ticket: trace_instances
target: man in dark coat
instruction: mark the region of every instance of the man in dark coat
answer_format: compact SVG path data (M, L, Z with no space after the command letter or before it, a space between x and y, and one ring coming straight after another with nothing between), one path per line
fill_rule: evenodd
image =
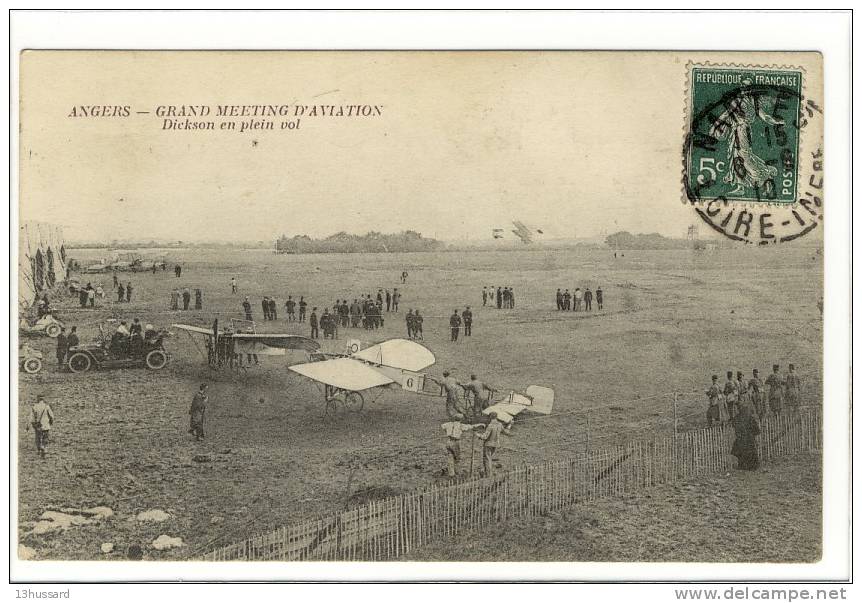
M67 340L67 350L73 347L78 346L80 342L77 333L77 326L71 326L70 333Z
M498 286L496 292L496 305L497 309L501 309L502 307L502 291L501 287Z
M309 320L311 330L310 337L313 338L319 338L318 319L316 311L318 308L314 307L310 315Z
M473 315L469 305L462 313L464 328L464 336L471 336L472 332L472 325Z
M127 284L126 289L126 302L130 302L131 300L133 288L131 283L130 280Z
M197 310L201 310L202 308L202 293L201 289L197 288L195 291L195 309Z
M189 310L190 303L191 299L191 294L189 289L185 288L182 293L183 305L183 310Z
M68 338L65 327L61 327L60 333L57 338L57 342L56 355L59 367L62 366L68 349Z
M204 439L205 435L204 429L206 405L208 400L206 392L207 388L207 384L201 384L198 392L194 395L190 410L190 427L189 432L199 441Z
M299 306L299 321L304 323L306 316L307 302L303 299L305 298L301 296L298 306Z
M757 437L760 433L760 423L750 404L746 403L739 406L737 414L732 421L736 437L730 453L738 459L738 469L749 470L755 470L759 468L760 460L757 445Z
M245 314L245 320L249 321L253 321L252 312L252 308L250 303L248 297L246 297L242 304L243 309Z
M125 290L121 282L118 286L117 293L118 291L118 297L117 301L119 302L123 302L125 298ZM86 300L86 292L84 292L84 300ZM86 301L83 301L85 302L81 305L86 305Z
M453 342L457 342L460 329L462 321L460 315L459 317L457 308L453 313L453 314L450 318L450 327L451 335L450 340Z
M270 320L277 320L277 304L275 298L269 298L269 310Z

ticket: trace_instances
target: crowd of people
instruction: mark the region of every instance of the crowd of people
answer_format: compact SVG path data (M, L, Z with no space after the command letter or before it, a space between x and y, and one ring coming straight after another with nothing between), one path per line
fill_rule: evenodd
M189 288L185 287L184 289L175 288L171 291L170 304L170 310L179 310L181 305L183 310L190 310L191 306L192 294ZM194 292L194 310L201 310L203 302L202 291L200 288L196 288Z
M498 286L496 287L483 287L482 294L482 302L483 306L496 306L497 309L513 309L515 306L515 297L514 290L511 286L503 287Z
M594 299L598 310L603 310L603 291L599 285L594 294L587 286L583 291L577 286L572 293L569 289L558 288L555 295L556 303L556 307L558 311L592 311Z
M783 412L797 413L801 404L801 380L795 369L794 364L789 364L787 375L781 375L780 365L774 364L772 373L764 381L760 377L758 369L753 369L751 378L746 381L742 371L727 371L724 383L720 385L718 375L712 375L712 383L706 391L708 406L706 417L708 426L727 424L733 425L736 437L731 453L737 457L739 469L755 470L759 467L759 459L756 436L760 434L761 422L768 416L780 416Z

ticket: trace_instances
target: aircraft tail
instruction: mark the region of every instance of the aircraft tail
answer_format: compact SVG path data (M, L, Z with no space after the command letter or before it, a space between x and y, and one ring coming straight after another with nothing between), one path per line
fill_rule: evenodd
M532 385L526 388L526 394L532 399L532 403L529 408L530 411L540 414L547 415L552 412L555 396L554 390L546 387Z

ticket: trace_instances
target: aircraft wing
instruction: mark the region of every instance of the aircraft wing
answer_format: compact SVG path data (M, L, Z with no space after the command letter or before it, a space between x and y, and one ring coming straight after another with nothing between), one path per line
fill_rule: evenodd
M360 391L374 387L390 384L393 380L367 365L350 358L336 358L324 361L301 364L288 367L292 371L319 382L342 389L352 391Z
M511 421L513 417L524 411L546 415L551 413L553 406L555 395L552 389L540 386L532 385L526 389L526 396L517 392L512 392L503 400L484 409L483 413L488 414L493 411L497 413L498 417L502 422L507 423Z
M278 348L288 350L303 350L310 353L320 350L320 345L316 340L301 336L286 334L244 333L234 333L231 338L238 341L259 343L272 348Z
M393 339L372 346L351 355L350 358L354 358L375 364L410 371L419 371L435 363L436 359L432 352L420 344L405 339Z
M212 337L214 333L212 329L182 324L172 324L171 326L175 328L183 330L191 333L195 333L207 335Z

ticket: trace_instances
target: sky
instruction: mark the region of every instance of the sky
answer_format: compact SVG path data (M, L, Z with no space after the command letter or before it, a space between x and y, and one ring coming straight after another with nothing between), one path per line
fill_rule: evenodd
M687 61L723 56L692 53L484 52L166 52L27 51L21 55L20 217L63 224L67 239L93 241L119 239L222 240L270 240L281 235L386 232L410 229L444 240L490 240L492 228L508 227L513 218L543 230L548 238L595 237L621 230L680 236L699 218L682 201L682 151L684 135ZM186 105L258 105L302 105L376 105L380 114L367 117L299 116L298 129L281 130L280 123L297 117L272 117L275 130L218 130L221 119L213 115L191 119L216 123L215 131L165 129L157 108ZM73 109L92 106L129 107L129 115L71 116Z

